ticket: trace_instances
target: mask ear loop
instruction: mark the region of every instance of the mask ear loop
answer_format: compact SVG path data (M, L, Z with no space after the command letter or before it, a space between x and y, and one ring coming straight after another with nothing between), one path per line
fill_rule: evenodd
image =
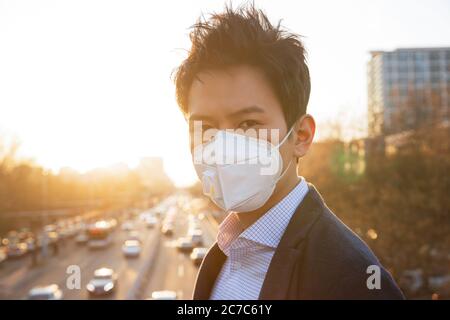
M278 179L277 178L276 183L281 180L289 168L292 162L292 158L289 162L288 166L286 168L282 173Z
M288 138L291 134L293 132L294 126L292 126L288 132L282 140L282 141L275 146L275 148L279 148Z
M276 148L280 149L279 148L288 138L293 131L294 127L294 125L293 125L286 135L282 140L276 147ZM292 158L289 162L288 166L285 169L280 176L276 181L275 184L279 182L283 177L289 168L292 162Z

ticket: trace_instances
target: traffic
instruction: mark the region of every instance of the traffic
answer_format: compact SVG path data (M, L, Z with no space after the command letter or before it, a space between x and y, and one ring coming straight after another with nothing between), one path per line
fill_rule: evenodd
M64 299L190 299L197 271L208 249L215 239L216 225L206 218L209 213L207 209L199 210L190 204L197 202L188 195L177 194L168 197L154 207L141 209L132 208L118 212L98 214L94 216L77 216L59 220L43 226L40 230L23 228L9 231L1 240L0 253L0 298L7 299L57 300ZM79 285L76 289L68 285L68 278L75 276L66 272L71 265L79 269Z

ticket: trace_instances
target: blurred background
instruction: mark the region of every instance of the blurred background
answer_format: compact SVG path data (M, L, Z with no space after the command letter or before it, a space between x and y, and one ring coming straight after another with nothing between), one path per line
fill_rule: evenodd
M176 105L171 73L186 55L189 48L189 28L201 14L224 9L223 1L86 1L0 1L0 299L190 299L198 267L208 247L213 243L224 214L204 198L190 160L187 125ZM373 249L410 299L450 299L450 203L449 199L450 137L450 4L447 0L400 1L256 1L255 5L267 13L272 22L282 19L282 25L304 37L313 84L308 112L318 121L318 136L310 152L299 164L299 172L320 190L330 208ZM78 281L72 281L73 266L80 271ZM232 1L237 7L243 1Z

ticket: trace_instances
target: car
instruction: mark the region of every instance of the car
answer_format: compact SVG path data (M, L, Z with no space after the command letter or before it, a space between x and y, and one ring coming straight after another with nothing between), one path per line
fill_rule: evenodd
M84 232L79 233L76 237L75 240L75 241L77 244L82 245L87 243L89 239L86 233Z
M73 224L70 224L68 228L66 230L66 235L68 238L72 238L76 236L78 231L77 226Z
M27 228L23 228L19 231L18 236L18 238L20 242L24 242L29 238L33 238L34 236L32 232Z
M193 248L194 246L190 237L182 237L177 240L177 249L180 251L186 252L190 252Z
M142 241L141 236L139 232L135 230L131 231L130 231L128 235L127 240L135 240L140 242Z
M87 230L87 234L89 238L88 243L88 248L93 250L98 249L104 249L108 247L112 244L113 240L111 225L106 220L100 220L88 226Z
M122 251L125 256L128 257L137 257L140 255L141 251L141 246L139 241L135 240L126 240L123 245L122 247Z
M145 223L147 228L152 228L156 226L158 222L157 218L153 216L150 216L145 219Z
M173 229L173 225L171 224L165 224L161 227L161 231L163 234L168 236L173 235L174 231Z
M123 231L130 231L134 229L134 223L132 221L128 220L122 223L121 227Z
M143 221L144 221L148 218L151 217L155 217L155 212L152 210L148 210L143 212L139 215L139 218Z
M93 278L89 282L86 287L87 290L91 296L97 296L106 295L112 293L116 289L117 285L117 275L112 269L108 268L102 268L95 270Z
M115 229L117 227L117 223L118 224L116 219L112 218L108 220L110 225L112 229Z
M190 230L187 232L193 232L199 230L201 231L201 227L200 227L199 223L195 222L189 222L188 226L188 230Z
M31 252L36 249L36 240L34 238L30 237L31 238L27 238L24 243L27 245L27 251L30 252Z
M192 214L189 214L188 216L188 220L189 222L193 222L194 223L198 221L198 217Z
M60 239L60 237L58 233L53 231L46 233L46 237L48 238L49 243L57 243Z
M28 247L26 243L24 243L20 242L22 243L10 244L7 249L8 258L17 258L21 257L27 253L27 249Z
M200 265L206 255L206 254L208 250L207 248L202 247L200 248L194 248L191 254L190 253L190 258L193 263L198 266L199 265Z
M168 224L172 225L174 224L176 220L175 221L175 217L172 216L168 217L166 216L163 221L164 224Z
M59 236L61 239L65 239L69 238L70 233L68 228L60 228L59 231Z
M190 230L188 234L188 237L190 237L192 242L194 246L201 246L203 243L203 232L200 230Z
M44 228L44 232L47 233L52 232L56 232L57 230L57 226L53 224L49 224L51 225L46 225Z
M177 298L177 294L175 291L167 290L164 290L160 291L156 291L152 292L151 299L152 300L176 300Z
M52 285L35 287L30 290L28 294L28 299L31 300L59 300L63 299L63 294L61 290L57 284L50 284Z

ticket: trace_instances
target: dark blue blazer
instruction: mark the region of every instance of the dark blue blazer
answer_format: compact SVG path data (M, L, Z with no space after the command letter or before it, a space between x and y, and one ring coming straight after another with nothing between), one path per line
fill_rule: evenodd
M316 188L309 183L309 192L296 210L275 252L266 275L260 294L259 299L264 300L286 299L290 300L303 299L405 299L402 293L387 270L381 264L366 244L329 210ZM192 298L205 300L209 298L216 279L225 261L226 257L215 242L208 252L200 267ZM367 268L372 265L380 266L380 289L368 289L367 280L373 273L368 273Z

